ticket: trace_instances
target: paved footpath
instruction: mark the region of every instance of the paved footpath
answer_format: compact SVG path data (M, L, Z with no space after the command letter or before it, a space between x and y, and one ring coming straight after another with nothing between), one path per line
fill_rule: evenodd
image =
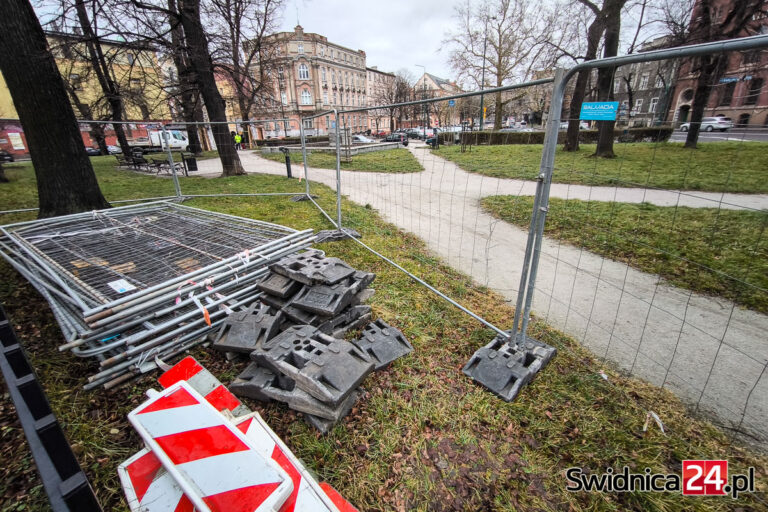
M738 425L768 442L768 316L735 307L730 301L704 296L666 284L657 277L578 248L544 238L533 311L541 319L576 338L600 357L605 357L626 370L653 383L663 385L726 425ZM424 172L400 174L342 171L342 194L360 204L370 204L388 221L423 238L430 249L455 268L472 276L474 280L501 293L511 304L515 301L528 231L495 219L480 208L480 198L493 195L534 195L535 183L519 180L499 179L468 173L422 147L408 147L425 168ZM743 208L768 208L768 196L651 190L552 184L551 197L637 203L646 202L664 206ZM285 174L284 164L263 159L253 152L241 152L242 163L248 172ZM335 188L335 170L309 168L309 178ZM212 176L221 172L219 160L199 161L201 174Z

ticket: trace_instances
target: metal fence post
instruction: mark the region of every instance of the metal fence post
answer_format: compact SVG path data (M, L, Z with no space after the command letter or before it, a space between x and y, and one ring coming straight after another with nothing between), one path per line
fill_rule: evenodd
M305 133L302 119L300 122L300 135L302 152L303 160L304 173L305 183L305 193L308 198L310 196L310 192L308 176L308 168L307 159L306 142Z
M180 185L177 174L170 145L170 135L165 124L161 125L162 131L162 137L164 142L166 146L169 164L171 169L176 196L180 198L182 196L181 191Z
M525 303L519 337L520 341L525 339L528 326L533 295L535 291L535 284L538 267L541 255L541 246L544 227L548 210L550 188L558 139L558 135L566 80L564 68L556 71L544 144L542 154L539 177L540 196L534 208L531 226L534 230L534 246L532 255L525 254L530 258L530 267L529 278L526 290ZM515 316L518 317L517 310Z
M334 110L336 141L336 170L337 204L337 229L342 230L341 196L341 184L340 161L340 123L338 110L334 108Z

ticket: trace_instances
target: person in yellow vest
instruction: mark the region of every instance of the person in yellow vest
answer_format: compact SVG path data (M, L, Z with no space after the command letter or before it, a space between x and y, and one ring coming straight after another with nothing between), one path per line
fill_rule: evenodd
M242 148L242 137L240 133L236 133L234 137L235 146L236 150L241 150Z

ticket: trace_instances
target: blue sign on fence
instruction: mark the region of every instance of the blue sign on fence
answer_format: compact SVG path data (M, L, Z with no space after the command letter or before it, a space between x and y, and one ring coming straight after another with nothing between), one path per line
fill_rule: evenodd
M455 100L449 100L449 107L454 107L455 105Z
M614 121L618 110L619 102L584 102L582 106L579 119L584 120L591 120Z

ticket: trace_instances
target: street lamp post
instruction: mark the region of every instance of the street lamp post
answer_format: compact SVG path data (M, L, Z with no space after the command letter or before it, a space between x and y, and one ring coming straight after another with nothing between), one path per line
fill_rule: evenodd
M422 82L423 85L422 90L422 100L426 100L426 71L425 66L421 65L414 65L417 67L421 67L423 71ZM427 103L423 104L424 114L424 137L426 141L427 135L427 126L428 122L427 117Z
M486 15L485 24L484 38L483 55L483 59L481 81L480 87L481 91L481 97L480 110L481 117L480 130L484 130L484 119L485 115L484 108L484 95L482 92L484 90L485 74L486 55L487 43L487 31L489 18ZM492 20L496 20L496 17L491 17Z

